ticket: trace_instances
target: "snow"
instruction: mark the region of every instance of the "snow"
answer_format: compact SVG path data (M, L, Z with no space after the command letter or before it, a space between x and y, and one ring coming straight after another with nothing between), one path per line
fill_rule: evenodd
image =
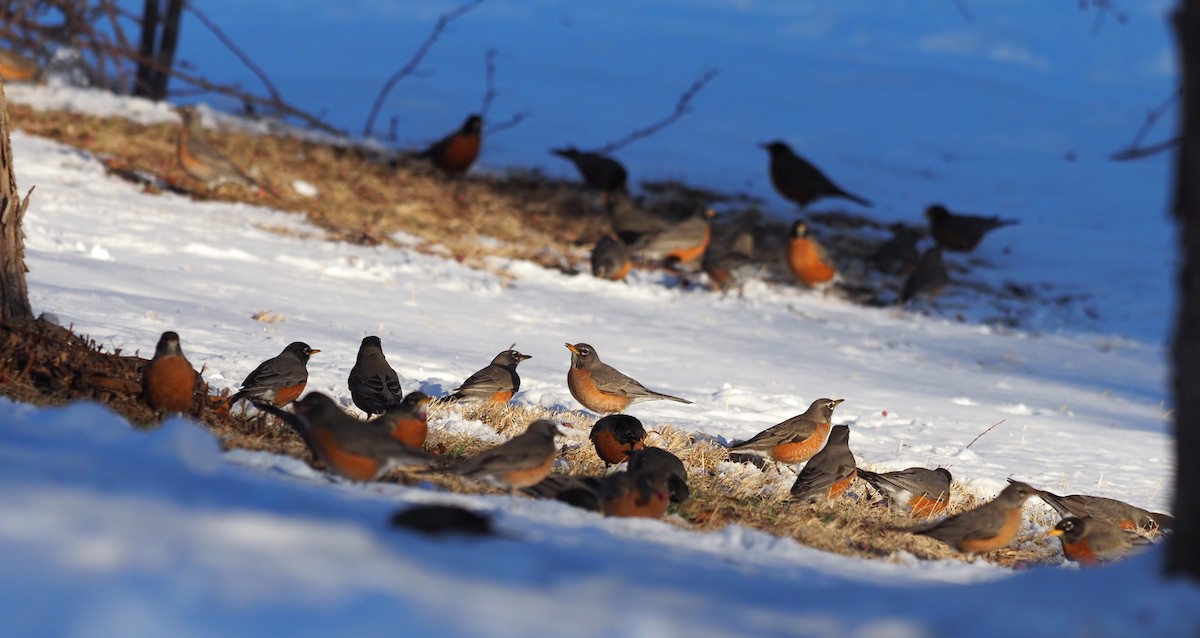
M652 388L696 402L639 404L634 415L728 442L802 412L817 397L845 398L833 421L852 425L851 448L866 468L949 465L958 481L978 496L992 496L1012 476L1052 490L1112 496L1157 511L1170 511L1173 460L1164 344L1170 310L1171 230L1165 215L1168 158L1123 165L1107 161L1171 84L1163 3L1137 3L1128 27L1110 23L1094 37L1072 3L970 2L976 22L965 24L948 2L935 13L916 3L725 3L637 5L645 20L616 20L617 9L584 3L545 13L495 1L455 24L453 39L487 42L471 33L484 27L518 35L569 13L571 29L547 37L537 69L567 83L554 94L580 100L610 81L629 89L602 93L613 100L648 102L649 115L616 106L552 109L485 147L485 168L543 162L540 149L656 117L700 60L595 67L583 74L558 46L594 27L597 40L574 43L595 55L659 31L663 51L704 49L725 69L685 121L620 155L637 174L749 188L782 217L794 214L769 189L757 142L784 135L846 186L880 202L871 217L914 220L929 200L1022 219L985 241L970 261L973 274L993 286L1012 281L1074 296L1064 304L1030 301L1002 305L965 290L917 311L860 307L819 293L754 283L740 297L672 287L663 275L637 272L624 284L566 275L529 263L492 257L484 271L413 250L332 243L299 216L251 206L146 194L112 177L87 153L18 132L12 138L20 186L37 185L25 224L31 302L103 344L148 355L162 330L178 331L186 354L215 388L233 387L261 361L298 339L322 351L311 360L309 385L351 407L345 380L362 336L377 333L406 390L446 393L511 342L526 354L518 403L576 410L566 386L567 342L587 341L608 362ZM143 434L94 404L40 410L0 400L0 567L0 615L13 635L208 635L233 633L515 635L801 635L822 636L1197 635L1200 590L1159 579L1161 548L1102 571L1047 567L1014 574L979 561L861 560L825 553L739 526L702 534L654 521L609 520L553 502L437 493L427 486L356 485L330 480L295 459L245 451L221 453L213 437L182 419ZM387 529L388 516L407 503L451 502L494 514L503 538L435 541ZM167 107L80 89L9 86L12 100L159 122L176 118ZM770 101L747 87L769 71L747 65L780 54L795 80ZM421 14L381 12L379 24L423 30L444 5L420 3ZM500 440L488 426L451 415L430 425ZM450 41L439 43L438 76L413 78L414 88L448 82ZM528 45L505 40L514 73L531 60ZM670 93L653 101L637 92L649 81ZM584 128L567 118L587 112L601 118ZM732 476L754 469L726 462L717 469ZM992 318L1019 316L1016 330ZM447 98L435 90L423 108Z

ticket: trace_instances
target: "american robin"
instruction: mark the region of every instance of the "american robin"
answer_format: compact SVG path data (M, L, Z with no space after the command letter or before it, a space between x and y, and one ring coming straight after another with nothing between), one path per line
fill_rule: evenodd
M387 409L401 401L403 393L398 375L388 363L382 350L380 337L376 336L367 336L362 339L355 364L349 373L348 384L353 404L370 416L384 413Z
M630 251L644 259L664 261L670 263L688 263L696 261L703 255L711 240L712 233L710 225L710 221L714 214L712 209L697 207L692 214L655 232L644 233L635 241L630 244Z
M899 303L904 304L918 296L933 297L937 296L949 282L949 277L942 260L942 246L934 245L924 251L912 271L908 276L898 299Z
M953 214L943 206L935 204L928 207L925 212L930 228L930 232L939 245L949 251L969 252L976 247L987 233L1000 227L1017 224L1017 220L1007 220L993 216L989 217Z
M143 369L142 387L144 400L154 410L159 413L187 413L192 405L197 373L182 352L178 334L172 331L163 332L157 344L154 356Z
M608 192L625 190L627 181L627 171L621 163L610 157L598 153L582 152L573 147L558 149L552 149L551 153L572 162L579 172L586 186L595 189Z
M450 395L441 400L445 402L472 401L481 401L496 405L505 405L520 389L520 378L517 372L517 367L519 363L532 357L510 348L497 354L489 365L472 374Z
M896 223L891 226L892 237L880 244L870 258L872 262L879 271L891 274L907 274L914 268L919 258L917 244L920 234L918 230L902 223Z
M1160 531L1170 531L1174 524L1174 518L1167 514L1152 512L1115 499L1096 496L1078 494L1062 496L1042 490L1036 490L1035 494L1048 504L1062 517L1091 518L1101 522L1116 526L1124 530L1142 533L1154 533Z
M701 267L708 277L711 288L715 291L722 292L733 288L740 289L745 283L759 275L765 266L755 257L758 247L756 233L759 215L754 210L736 216L718 225L714 224L712 238L701 262Z
M834 410L844 399L833 400L826 398L814 400L804 413L790 418L763 431L743 442L729 447L730 451L761 453L768 455L777 462L791 464L807 461L815 456L825 445L832 427L831 418Z
M554 439L559 432L558 425L553 421L543 419L532 422L525 432L495 447L466 460L451 470L463 476L487 480L514 490L533 486L545 479L552 469L556 454Z
M788 264L797 281L808 288L832 280L836 273L833 262L823 248L812 235L807 223L803 221L796 221L791 228L788 256Z
M0 78L9 82L40 82L42 78L42 70L40 66L35 60L7 49L0 49Z
M573 476L562 474L551 474L540 482L523 490L527 494L539 498L554 499L582 509L598 512L600 511L599 491L601 478L597 476Z
M312 392L294 404L293 412L288 412L268 404L262 408L281 419L300 434L313 454L331 471L352 481L375 481L395 467L431 464L435 458L417 449L402 444L374 425L360 420L344 412L333 399L319 392Z
M600 414L620 413L635 403L656 400L669 400L690 405L691 401L647 389L638 382L601 361L593 347L586 343L564 344L571 352L571 366L568 373L568 387L573 397L586 408Z
M465 121L460 129L436 142L426 149L420 156L429 159L440 169L448 174L455 175L465 173L478 157L481 147L481 134L483 122L482 117L478 115L470 115Z
M225 183L231 183L248 187L258 187L257 183L238 167L208 143L204 138L203 129L199 113L191 107L184 106L177 109L182 119L182 123L177 140L177 157L181 168L192 177L204 183L210 189Z
M452 534L471 536L490 536L495 534L491 517L461 507L450 505L433 504L411 506L397 512L390 520L392 526L406 529L430 536L442 536Z
M652 472L667 474L671 502L677 504L686 501L690 496L687 471L683 463L678 457L664 449L653 447L649 447L633 451L629 453L628 471L636 474L642 472Z
M839 187L817 168L805 159L799 156L782 140L759 145L770 153L770 177L773 185L782 196L804 207L816 200L828 197L838 197L850 200L868 207L873 206L870 202Z
M622 414L611 414L601 418L594 424L589 436L599 457L607 466L618 464L627 460L630 451L643 449L647 433L642 424L636 417Z
M591 264L592 274L598 278L616 281L624 279L632 269L631 250L618 238L607 235L600 237L591 254Z
M639 472L623 471L607 476L602 481L599 489L601 510L605 516L647 518L662 518L670 504L670 491L668 485L669 476L661 472L645 471Z
M950 472L946 468L929 469L921 467L911 467L900 471L877 473L858 468L857 476L867 482L886 498L894 511L906 513L922 517L932 517L944 511L950 500L950 487L952 479Z
M844 425L837 425L830 431L828 443L815 455L811 458L801 471L791 489L791 498L796 501L811 504L834 498L841 494L852 484L856 474L856 461L848 445L849 427Z
M898 530L931 537L965 553L984 553L1007 547L1015 537L1021 526L1023 505L1028 498L1036 494L1035 489L1023 483L1013 481L993 500L974 509L935 522Z
M292 342L280 354L263 362L245 378L241 385L241 389L230 398L229 406L241 399L246 398L260 408L263 403L281 407L296 400L304 390L308 375L306 365L311 355L320 352L301 342Z
M1065 558L1078 563L1084 567L1097 567L1120 560L1149 545L1149 541L1135 533L1089 517L1079 518L1073 516L1062 519L1048 534L1059 537Z
M388 408L382 415L370 422L376 424L394 439L410 447L418 449L423 448L428 434L427 415L427 408L431 401L431 397L415 390L398 403Z

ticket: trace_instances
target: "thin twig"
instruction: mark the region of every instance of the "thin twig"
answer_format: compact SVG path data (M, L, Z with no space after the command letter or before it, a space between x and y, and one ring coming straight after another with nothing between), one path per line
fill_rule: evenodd
M482 105L478 113L486 120L486 115L497 94L494 87L495 69L495 58L498 52L493 48L488 48L485 53L485 65L486 71L485 92Z
M529 117L533 115L532 110L524 110L516 113L506 120L493 124L488 125L486 130L489 136L505 130L513 128Z
M964 447L964 451L968 450L969 448L981 438L988 433L998 426L1005 422L1005 419L1003 419L989 427L978 435L969 443Z
M1177 88L1160 104L1147 113L1142 124L1127 147L1117 151L1110 156L1114 161L1125 161L1137 159L1158 153L1173 147L1178 143L1181 137L1177 136L1149 146L1143 146L1144 139L1159 121L1178 101L1181 95L1181 87Z
M225 33L191 2L185 2L185 9L191 13L220 40L223 45L228 49L253 73L258 77L272 98L282 104L283 99L281 94L264 71L246 55Z
M969 8L966 4L964 0L954 0L955 7L957 7L965 22L969 24L974 22L973 16Z
M608 154L633 142L652 135L672 124L690 112L690 102L710 81L718 75L719 70L714 68L704 71L698 79L680 96L672 113L666 117L646 127L634 131L623 138L607 144L593 152L600 154Z
M442 33L451 22L482 4L486 0L471 0L471 1L445 13L440 16L427 37L410 59L402 68L386 80L375 100L363 130L364 137L370 137L373 131L374 125L383 103L394 86L402 79L412 74Z

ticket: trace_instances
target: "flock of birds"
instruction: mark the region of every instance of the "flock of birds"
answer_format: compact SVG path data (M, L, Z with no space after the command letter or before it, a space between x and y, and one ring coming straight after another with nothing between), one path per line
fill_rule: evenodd
M646 446L647 432L640 420L624 412L642 401L666 400L689 404L690 400L654 391L602 361L594 347L586 343L566 344L571 360L566 379L570 394L585 408L600 415L588 436L607 473L595 476L554 473L560 424L548 419L534 420L523 433L465 460L449 460L426 450L428 408L433 402L506 405L521 387L517 366L530 357L512 348L504 350L447 396L435 398L419 391L403 394L398 374L388 363L378 336L364 337L346 382L352 403L368 416L366 421L343 410L331 396L315 391L301 397L307 381L308 359L319 351L302 342L291 343L278 355L263 362L248 375L226 405L245 400L291 427L304 441L313 458L329 473L353 481L378 481L397 467L420 466L423 472L441 472L476 479L535 497L555 499L608 516L661 518L670 506L690 499L689 470L683 459L664 449ZM967 511L939 519L950 503L952 477L948 469L915 467L880 474L860 467L849 445L850 427L832 424L833 412L844 400L820 398L805 411L727 448L731 460L746 460L750 454L787 466L803 463L789 493L799 507L837 500L859 478L874 489L893 511L930 520L891 531L925 535L969 555L1009 548L1022 526L1024 502L1036 495L1059 513L1063 519L1049 533L1060 538L1065 558L1090 567L1124 558L1172 528L1173 518L1113 499L1081 494L1062 496L1014 480L994 499ZM142 398L158 414L193 412L197 373L182 352L178 334L165 331L143 373ZM477 533L488 528L486 517L450 506L422 506L398 514L394 523L425 531Z
M687 265L704 271L713 290L739 289L748 281L777 270L785 272L797 283L808 288L829 285L839 274L838 262L804 219L787 226L765 220L754 210L719 220L703 197L668 197L649 203L628 193L628 171L614 158L569 147L550 151L576 165L585 186L600 193L611 228L591 249L591 274L609 280L623 280L637 264L676 270ZM1017 222L992 216L956 214L940 205L932 205L924 212L934 244L920 252L921 229L905 224L892 225L893 236L878 245L868 261L881 273L904 277L896 302L905 303L918 297L933 298L951 282L942 258L942 250L971 252L989 232ZM762 145L770 155L769 178L779 194L803 208L822 198L842 198L867 207L872 203L841 188L782 141ZM179 108L183 124L178 135L177 154L181 169L211 188L228 183L249 187L264 187L205 141L199 115L190 107ZM479 115L470 115L460 128L417 154L448 175L461 176L474 164L482 148L483 120Z
M318 350L297 341L253 370L227 404L245 400L293 428L326 471L352 481L377 481L395 467L416 466L482 480L536 497L552 498L606 515L658 518L690 497L689 472L683 460L666 450L647 446L644 424L624 412L634 404L652 400L691 401L656 392L601 361L594 348L586 343L566 344L572 356L566 380L571 394L584 407L601 415L588 436L605 467L625 465L625 469L600 476L553 474L560 424L544 419L533 421L522 434L463 461L449 461L425 451L430 403L481 402L504 406L520 388L517 364L530 357L511 348L502 352L448 396L436 399L418 391L405 395L377 336L364 338L347 381L352 402L369 417L365 421L344 411L333 398L316 391L301 397L307 382L307 362ZM893 531L930 536L963 553L980 554L1009 547L1022 526L1024 502L1035 495L1056 510L1062 519L1049 533L1060 538L1065 558L1090 567L1121 559L1172 528L1173 518L1113 499L1081 494L1062 496L1013 480L996 498L970 510L940 519L950 501L952 476L947 469L916 467L881 474L859 467L849 445L849 426L832 424L833 411L843 400L820 398L804 412L727 448L732 460L755 454L785 465L803 464L791 489L791 500L804 506L838 498L859 478L872 487L894 511L933 520ZM809 288L827 284L838 275L837 265L804 220L793 222L784 240L767 235L754 216L744 216L722 227L713 223L715 215L706 205L647 207L627 194L628 171L607 155L566 148L551 151L574 164L587 187L602 192L612 229L592 250L592 274L610 280L622 280L638 262L675 266L698 263L714 289L729 290L760 274L770 262L783 261L797 282ZM877 246L870 260L881 272L906 276L897 302L938 295L950 280L942 260L942 250L971 252L990 231L1017 222L993 217L956 214L937 204L924 211L933 245L919 252L920 230L904 224L893 225L893 236ZM142 398L157 414L192 413L198 374L183 354L177 333L164 332L143 372ZM761 145L770 154L769 177L778 194L803 208L822 198L840 198L870 207L870 201L843 189L782 141ZM227 183L262 188L260 184L209 144L194 108L182 107L176 155L181 169L210 188ZM465 173L480 154L483 119L471 114L460 129L431 145L420 154L450 176ZM392 523L427 532L489 533L489 520L459 507L416 506L396 514ZM0 55L0 73L10 80L36 80L36 69L18 56Z

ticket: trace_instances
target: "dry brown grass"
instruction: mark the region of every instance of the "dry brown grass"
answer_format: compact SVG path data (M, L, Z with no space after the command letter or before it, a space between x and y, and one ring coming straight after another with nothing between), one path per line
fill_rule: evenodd
M121 119L60 112L41 112L10 103L14 123L20 129L92 151L116 174L128 176L141 172L155 177L146 190L177 189L198 198L243 201L302 213L334 239L363 243L386 242L390 232L403 231L422 239L426 251L438 245L469 265L481 265L487 255L517 257L568 270L579 265L585 253L578 248L595 242L608 223L591 198L574 186L535 175L447 179L416 160L393 167L358 149L317 144L288 137L208 130L207 138L242 167L256 167L275 196L227 186L210 193L180 171L175 162L175 125L140 125ZM800 543L828 551L870 558L898 559L903 551L924 559L963 559L957 552L931 539L889 530L919 522L871 504L876 498L861 480L851 491L860 498L843 497L817 506L799 506L786 498L794 475L790 470L730 461L727 451L711 440L662 424L651 431L648 443L672 451L689 466L692 499L671 509L670 523L698 531L718 530L732 523L795 539ZM0 392L18 400L47 405L88 398L101 401L140 426L152 425L155 418L136 396L144 359L102 352L96 344L45 326L37 334L0 326ZM445 410L460 410L465 418L483 421L506 438L520 432L537 417L566 422L569 433L561 449L562 471L577 475L599 475L606 470L586 438L595 417L583 412L556 413L539 407L435 407L431 409L431 422L437 423ZM207 386L198 388L194 416L220 438L224 446L284 454L313 462L299 437L272 419L221 408L228 393L210 396ZM1054 561L1058 546L1043 539L1018 539L1017 548L981 557L1007 567ZM434 427L427 447L450 460L473 456L490 446L478 439ZM426 482L457 492L494 493L501 491L448 473L397 472L388 479L405 483ZM289 184L298 178L317 186L320 196L310 199L293 194ZM950 514L974 506L973 499L956 487ZM859 223L850 217L835 217L827 225ZM868 245L846 247L865 254Z

